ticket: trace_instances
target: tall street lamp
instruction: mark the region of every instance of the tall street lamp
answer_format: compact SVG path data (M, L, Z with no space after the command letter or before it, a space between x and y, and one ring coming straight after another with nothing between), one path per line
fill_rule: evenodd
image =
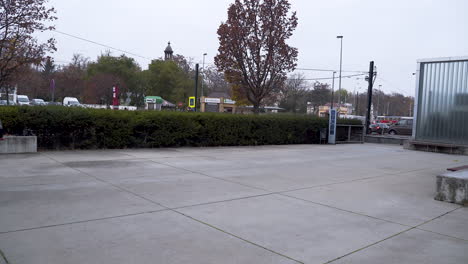
M203 56L203 62L202 67L203 77L201 85L201 97L205 96L204 95L204 86L203 86L205 79L205 58L207 55L207 53L204 53Z
M334 92L335 80L335 76L336 72L334 71L333 70L333 75L332 88L331 101L331 105L330 109L332 110L334 107ZM330 113L331 115L331 110Z
M339 106L339 112L341 109L341 98L342 80L342 63L343 45L343 36L337 36L337 38L341 40L340 57L340 64L339 81L339 102L338 100Z

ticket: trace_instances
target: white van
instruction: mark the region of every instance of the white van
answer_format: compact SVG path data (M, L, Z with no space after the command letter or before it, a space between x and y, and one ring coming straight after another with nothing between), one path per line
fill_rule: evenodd
M23 95L17 95L17 101L18 105L22 106L25 105L30 105L30 101L28 97L29 96Z
M65 97L63 101L63 106L71 107L75 106L76 107L81 107L81 105L77 98L71 97Z

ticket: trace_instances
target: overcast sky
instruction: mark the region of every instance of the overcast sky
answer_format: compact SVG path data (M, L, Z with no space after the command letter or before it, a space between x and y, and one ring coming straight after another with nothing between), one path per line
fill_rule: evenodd
M299 49L299 68L338 69L340 44L337 35L344 35L343 70L348 71L368 71L369 61L374 60L378 68L377 88L380 84L385 92L398 92L414 96L415 84L414 75L417 59L435 57L468 56L468 31L467 0L290 0L292 7L298 13L299 25L289 44ZM50 4L57 9L56 29L61 31L124 50L146 57L155 58L161 57L168 41L171 41L175 53L194 58L196 62L201 62L203 53L208 53L207 64L212 64L218 48L217 29L222 21L226 20L228 7L234 0L99 0L50 0ZM42 37L55 37L58 43L58 50L53 56L60 65L69 62L74 53L80 53L94 61L106 48L52 32L45 32ZM343 79L343 87L351 91L364 92L367 88L363 80L355 77ZM307 71L303 72L309 79L329 77L330 73ZM146 59L134 57L144 70L150 61ZM354 73L342 73L346 76ZM112 53L120 56L119 52Z

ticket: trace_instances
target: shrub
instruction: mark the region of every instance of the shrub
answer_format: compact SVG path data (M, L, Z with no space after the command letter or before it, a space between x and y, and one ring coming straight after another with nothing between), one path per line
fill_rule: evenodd
M222 146L255 145L306 144L319 143L319 130L328 126L328 119L302 115L238 115L199 113L157 112L138 111L134 112L60 107L62 106L48 106L46 107L0 107L0 118L7 133L21 135L28 131L37 136L39 147L43 149L86 149L147 148L181 146ZM357 120L343 120L339 123L360 124Z

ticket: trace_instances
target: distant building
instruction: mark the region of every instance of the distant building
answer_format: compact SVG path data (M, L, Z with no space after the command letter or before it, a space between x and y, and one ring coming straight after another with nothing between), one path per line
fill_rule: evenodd
M222 97L201 97L200 102L201 100L201 104L200 111L203 112L213 112L224 113L228 113L235 114L237 109L236 102L230 99Z
M14 87L9 88L8 93L8 99L7 98L6 88L0 88L0 100L5 100L9 100L11 103L16 103L17 99L17 88L16 86Z
M173 53L174 53L170 42L168 42L168 46L166 48L164 52L165 54L165 58L164 56L165 61L169 61L173 60Z
M350 115L353 113L353 109L354 109L352 104L334 104L332 108L337 109L340 116L349 115ZM323 106L319 106L319 111L318 113L319 117L328 117L330 110L330 108L331 104L329 103Z

